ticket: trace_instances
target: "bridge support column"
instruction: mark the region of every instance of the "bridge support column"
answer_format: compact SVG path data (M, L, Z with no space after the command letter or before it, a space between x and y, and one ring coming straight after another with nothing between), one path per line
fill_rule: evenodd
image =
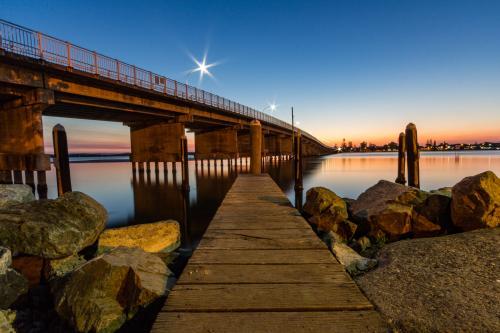
M251 151L251 173L255 175L261 174L262 142L262 128L261 123L257 120L253 120L250 124Z
M213 130L211 131L195 133L195 159L220 159L222 168L222 160L236 158L238 154L238 143L237 130L233 128L224 128L226 129Z
M0 182L12 183L12 174L14 174L14 183L22 183L22 173L24 170L27 183L33 183L34 170L37 172L38 184L38 193L40 198L45 198L47 194L47 188L45 178L45 171L50 169L50 163L49 156L44 153L42 113L48 106L54 103L54 97L52 92L41 89L36 89L26 93L22 96L4 103L0 105Z
M159 162L164 162L164 174L165 180L167 162L172 162L172 169L173 177L175 177L176 170L175 166L177 161L182 161L183 147L182 138L185 137L184 123L162 123L158 124L129 124L131 135L131 160L133 165L137 163L140 176L144 173L144 165L145 163L148 180L150 179L151 166L151 162L154 162L155 177L159 179Z

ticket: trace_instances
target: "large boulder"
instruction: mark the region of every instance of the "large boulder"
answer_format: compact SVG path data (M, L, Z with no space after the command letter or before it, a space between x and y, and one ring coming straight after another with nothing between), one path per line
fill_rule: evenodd
M351 204L352 213L354 221L360 224L366 223L370 226L371 234L379 230L386 234L389 240L396 240L408 234L412 231L412 226L413 208L423 204L428 195L426 192L410 187L384 180L380 180L377 184L371 187L361 194L355 202Z
M11 305L21 296L25 294L28 290L28 281L20 274L15 270L10 267L12 260L10 250L0 247L0 309L7 309Z
M154 253L159 252L171 252L180 246L181 237L179 223L173 220L166 220L153 223L143 224L105 230L101 235L99 239L99 248L101 252L117 247L135 247L140 248L145 251Z
M346 241L353 237L357 227L354 223L347 220L348 218L347 206L345 201L333 192L323 187L314 187L307 191L306 199L306 203L304 206L304 212L311 216L308 220L310 223L317 226L319 230L326 231L332 231L336 233Z
M500 224L500 180L492 171L487 171L477 175L465 178L454 186L452 189L451 212L452 222L456 227L466 231L480 228L495 227Z
M68 192L58 199L34 201L22 204L12 205L0 210L0 244L9 248L15 253L28 254L50 259L55 259L70 256L93 244L104 229L107 219L107 213L104 207L90 197L80 192Z
M74 327L78 332L114 332L119 328L141 308L149 304L159 297L165 295L167 291L167 279L170 273L164 262L157 256L137 248L126 248L120 247L94 259L81 266L65 279L53 285L55 308L58 314Z
M356 282L381 314L393 324L395 332L499 332L500 307L499 259L500 228L478 230L439 237L404 240L387 245L378 252L377 258L379 262L378 268L356 278Z
M332 206L339 208L339 213L343 215L345 220L347 217L347 208L345 202L338 196L333 192L326 188L322 187L313 187L307 191L306 196L306 202L303 208L304 212L312 216L318 216Z
M3 333L16 333L16 331L13 326L14 322L16 319L16 312L12 310L0 310L0 332Z
M0 275L3 274L5 274L8 269L10 268L12 261L11 251L9 249L2 247L0 247Z
M0 208L8 207L13 204L24 203L30 202L35 200L35 198L31 187L27 185L15 184L14 185L10 184L0 184Z

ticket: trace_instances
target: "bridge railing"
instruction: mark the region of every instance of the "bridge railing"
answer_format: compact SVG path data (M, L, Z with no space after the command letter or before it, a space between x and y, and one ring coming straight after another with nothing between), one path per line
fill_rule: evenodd
M45 34L5 21L0 19L0 49L8 52L46 61L46 62L66 67L67 69L80 71L135 86L183 99L192 101L244 116L281 127L291 131L292 125L272 116L211 93L152 72L84 48ZM327 147L309 133L302 131L303 135L323 146Z

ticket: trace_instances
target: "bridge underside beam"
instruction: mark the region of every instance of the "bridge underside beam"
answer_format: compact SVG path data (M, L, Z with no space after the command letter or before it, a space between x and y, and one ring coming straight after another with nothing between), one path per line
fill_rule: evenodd
M237 129L233 128L225 128L227 129L216 130L205 132L195 132L195 159L210 159L233 158L238 158L238 140Z
M132 162L174 162L181 161L182 154L181 147L181 139L185 134L184 123L162 123L151 125L130 125L131 139L131 158Z

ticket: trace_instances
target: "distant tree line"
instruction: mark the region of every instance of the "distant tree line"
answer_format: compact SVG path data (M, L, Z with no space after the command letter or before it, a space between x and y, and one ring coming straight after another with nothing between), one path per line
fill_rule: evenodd
M420 150L433 151L476 150L500 150L500 143L488 142L470 144L466 143L459 143L451 144L444 141L438 144L435 140L429 139L424 146L419 145ZM392 141L383 145L377 145L363 140L359 145L355 145L352 141L346 141L345 137L339 147L336 143L333 147L340 152L389 152L398 150L398 143Z

